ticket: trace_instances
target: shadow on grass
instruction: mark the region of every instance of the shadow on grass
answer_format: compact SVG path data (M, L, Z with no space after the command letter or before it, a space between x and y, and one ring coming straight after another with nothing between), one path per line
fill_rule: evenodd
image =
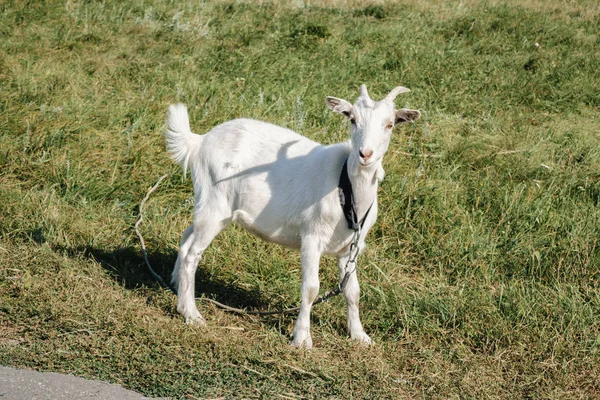
M74 258L80 258L92 260L100 264L108 275L115 280L127 290L141 290L139 295L148 297L148 303L154 297L151 293L158 293L165 290L148 269L140 250L137 246L128 246L109 250L91 246L83 246L69 247L57 245L50 245L55 252ZM295 307L297 304L284 303L282 298L264 293L256 288L247 289L239 286L233 281L216 276L200 263L195 276L196 290L196 297L207 297L229 306L242 309L263 311L278 310ZM153 269L166 283L170 284L171 275L177 256L177 251L170 249L155 251L148 254L149 261ZM275 330L285 337L290 335L290 323L296 319L297 312L286 314L277 314L261 316L250 316L254 320L258 319L268 329ZM153 305L162 310L165 314L182 323L183 319L176 310L175 301L154 303ZM27 232L24 236L27 240L31 240L38 244L49 244L45 235L45 226ZM342 336L346 335L345 320L327 322ZM197 305L201 313L205 315L207 307L214 307L207 302L198 301ZM322 325L323 321L314 311L311 315L311 322L316 326Z
M149 271L139 249L131 246L108 251L91 247L64 248L56 250L65 252L73 256L83 256L92 259L100 264L108 273L128 290L134 290L142 288L153 290L165 290ZM294 305L275 304L267 298L266 299L258 289L244 289L232 283L211 275L200 265L197 270L195 278L196 288L196 297L207 297L232 307L251 310L284 309ZM153 252L148 254L148 259L153 269L166 283L170 284L172 270L177 257L177 252L171 250L163 252ZM282 334L287 334L287 318L296 318L296 313L291 313L285 319L279 314L260 317L261 321L266 325L278 330ZM179 315L174 306L164 308L165 313L178 319ZM199 312L209 303L198 302Z
M156 292L167 289L163 288L155 277L149 271L139 248L131 246L108 250L90 246L67 247L54 245L52 250L75 258L81 257L93 260L101 265L107 274L128 290L134 290L143 289ZM294 307L298 304L288 304L271 297L267 296L256 288L247 289L212 274L200 263L195 276L196 297L207 297L229 306L242 309L263 311L278 310ZM147 257L155 272L162 278L165 283L170 284L172 271L177 257L177 252L172 250L150 252ZM277 330L283 335L288 335L289 322L297 317L297 312L287 314L277 314L260 316L260 321L267 326ZM40 244L48 243L44 234L44 227L29 231L26 238ZM161 307L166 314L179 319L174 302L172 307L165 306ZM201 313L208 306L208 302L198 301L197 305ZM312 323L320 325L322 321L312 312L311 319ZM341 322L337 328L341 336L345 334L345 325Z

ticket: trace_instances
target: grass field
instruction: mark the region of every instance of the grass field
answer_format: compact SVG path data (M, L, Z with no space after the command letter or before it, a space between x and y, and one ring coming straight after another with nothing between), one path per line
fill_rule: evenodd
M63 372L118 383L153 397L197 398L591 398L600 396L600 4L596 1L408 1L370 4L362 1L177 1L160 0L7 2L0 4L0 364ZM187 103L195 132L204 132L219 122L243 116L281 124L326 144L347 138L346 121L325 109L324 98L329 95L355 100L362 82L377 99L399 84L412 89L396 103L421 110L423 117L414 125L397 128L384 163L387 175L380 189L380 214L360 261L361 307L365 328L377 344L366 348L347 339L343 298L317 306L312 314L314 351L296 351L288 345L295 316L255 318L228 314L203 301L199 306L209 325L203 329L186 326L175 310L175 296L159 286L146 269L133 228L141 199L162 173L173 173L147 202L143 232L154 268L167 280L176 257L180 235L191 220L191 185L165 154L162 132L167 105L174 102ZM299 259L297 253L261 241L233 226L219 236L205 254L197 276L197 293L235 306L264 309L295 305L299 299ZM322 289L336 285L337 269L333 258L321 263Z

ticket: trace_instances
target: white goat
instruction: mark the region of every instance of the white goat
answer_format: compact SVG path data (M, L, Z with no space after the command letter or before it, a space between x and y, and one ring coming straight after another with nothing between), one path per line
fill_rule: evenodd
M179 104L170 106L167 121L166 139L168 151L184 170L190 169L194 187L195 206L192 225L184 231L172 278L178 293L178 310L188 323L206 324L195 304L194 279L197 266L204 251L216 235L233 220L253 234L267 240L300 250L302 270L301 301L299 315L294 328L292 345L311 349L310 314L312 304L319 292L319 263L322 253L336 255L341 278L345 275L354 231L350 229L341 206L338 184L343 166L347 160L347 173L353 189L356 215L364 224L360 231L359 248L363 250L365 236L377 219L377 190L379 181L383 178L382 158L387 151L394 124L417 120L421 116L417 110L403 109L395 110L393 101L396 96L410 90L397 86L383 100L376 102L369 98L366 87L362 84L359 97L354 105L343 99L326 97L326 106L350 119L352 133L351 140L333 145L321 145L285 128L252 119L236 119L217 126L203 136L191 133L186 106ZM372 344L359 319L359 287L354 263L349 263L350 274L343 292L346 301L348 330L352 339Z

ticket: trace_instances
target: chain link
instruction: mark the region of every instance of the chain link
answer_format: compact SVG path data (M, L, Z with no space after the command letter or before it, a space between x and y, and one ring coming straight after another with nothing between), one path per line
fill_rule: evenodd
M360 225L358 229L354 231L353 238L349 248L348 259L344 268L345 273L342 279L338 285L337 293L342 293L352 273L356 272L356 260L360 251L359 242L361 231ZM354 264L354 268L349 272L349 266L352 262Z

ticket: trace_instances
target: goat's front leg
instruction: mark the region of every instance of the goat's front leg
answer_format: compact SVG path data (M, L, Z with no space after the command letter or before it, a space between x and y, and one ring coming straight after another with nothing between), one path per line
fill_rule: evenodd
M347 307L347 319L348 329L351 339L368 344L374 343L364 330L359 315L359 306L360 289L357 277L356 267L356 263L348 263L348 255L344 256L338 257L338 266L340 274L340 281L343 279L347 271L351 274L350 275L343 291Z
M317 241L313 239L307 238L302 240L301 251L302 277L301 292L301 301L299 314L294 328L292 346L308 349L312 348L312 339L310 333L310 314L313 303L318 294L320 286L319 281L319 264L321 253Z

